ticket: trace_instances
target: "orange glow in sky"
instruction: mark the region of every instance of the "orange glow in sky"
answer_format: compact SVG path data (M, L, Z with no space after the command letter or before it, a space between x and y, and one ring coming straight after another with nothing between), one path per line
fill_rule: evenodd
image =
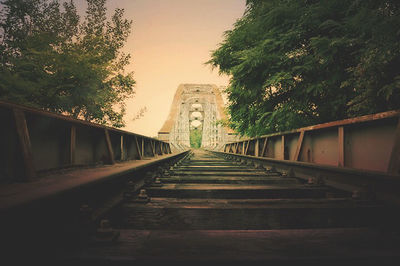
M125 130L153 137L157 134L168 115L174 94L179 84L184 83L200 83L222 85L227 85L229 78L225 76L219 76L217 70L212 71L210 66L204 64L210 57L210 51L216 49L218 43L223 40L223 32L232 28L233 23L242 16L245 9L245 0L107 0L107 8L110 13L116 8L125 8L125 18L133 20L132 31L124 50L132 55L131 64L127 67L127 71L134 71L134 78L137 82L134 97L127 101L127 113L125 117L126 125ZM133 120L140 109L146 107L147 110L142 118ZM84 7L83 0L75 1L81 11Z

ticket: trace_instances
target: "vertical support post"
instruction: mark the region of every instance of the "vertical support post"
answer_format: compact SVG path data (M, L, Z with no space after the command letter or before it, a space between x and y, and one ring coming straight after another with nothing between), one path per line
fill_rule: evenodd
M70 156L69 161L70 165L74 165L75 164L76 148L76 127L75 125L71 125L70 132L70 145L69 154Z
M14 108L13 111L15 121L16 129L18 137L20 149L23 158L24 170L24 181L28 181L33 179L36 177L36 173L33 162L33 158L31 144L28 129L24 112L22 110Z
M305 133L305 131L301 131L299 137L297 144L296 150L294 156L293 160L296 161L300 160L299 159L299 157L303 141Z
M244 156L245 152L245 141L243 141L242 144L242 153Z
M268 139L268 137L266 137L264 141L262 150L261 155L261 157L264 157L265 152L267 147Z
M344 149L344 128L343 126L339 126L338 129L338 165L339 167L343 167L345 166Z
M400 171L400 118L399 118L395 133L394 141L390 158L388 166L388 171L386 171L390 174L398 175Z
M142 157L144 157L145 151L144 145L145 141L144 143L144 137L140 138L142 139L141 144L141 151Z
M244 153L244 155L247 155L248 151L248 149L250 145L251 140L248 140L246 146Z
M124 155L124 149L125 151L124 146L124 137L121 133L120 140L120 146L121 156L120 154L121 161L125 160Z
M254 156L259 157L259 140L257 137L255 144L255 149Z
M282 135L281 138L281 155L282 153L281 158L283 160L285 160L285 135Z
M162 156L164 153L163 146L163 142L158 142L159 151Z
M141 150L138 142L137 137L138 136L134 135L135 143L138 154L139 160L143 159L142 158Z
M108 152L109 162L111 164L115 164L114 155L114 154L110 138L108 129L104 129L106 144Z
M150 140L150 144L153 157L157 156L156 155L155 150L155 142L152 140Z

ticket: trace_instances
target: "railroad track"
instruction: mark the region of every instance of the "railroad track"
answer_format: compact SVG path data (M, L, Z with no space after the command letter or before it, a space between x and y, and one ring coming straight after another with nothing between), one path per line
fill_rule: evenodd
M313 264L351 262L374 263L399 260L400 252L400 234L396 227L392 227L393 210L375 199L373 195L367 191L344 191L325 185L320 178L299 179L260 164L225 154L217 154L196 149L168 169L161 169L149 174L151 182L147 182L139 191L128 183L124 192L124 200L107 215L108 221L103 220L99 229L84 247L66 257L66 261L77 263L103 262L111 265L126 264L133 262L175 262L208 261L229 262L233 261L264 262L305 262Z

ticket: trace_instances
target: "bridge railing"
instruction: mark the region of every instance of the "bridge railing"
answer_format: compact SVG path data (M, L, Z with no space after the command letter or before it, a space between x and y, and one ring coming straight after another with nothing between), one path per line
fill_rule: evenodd
M242 140L224 145L223 151L229 153L254 156L260 158L269 158L279 160L298 162L303 162L315 164L382 172L392 175L399 175L400 149L400 110L392 111L359 117L337 121L301 128L295 130L267 135L259 137Z
M73 118L66 116L28 107L0 101L0 182L24 181L33 179L42 173L57 169L84 166L93 166L101 164L113 164L117 161L138 160L159 155L172 153L168 143L141 135Z

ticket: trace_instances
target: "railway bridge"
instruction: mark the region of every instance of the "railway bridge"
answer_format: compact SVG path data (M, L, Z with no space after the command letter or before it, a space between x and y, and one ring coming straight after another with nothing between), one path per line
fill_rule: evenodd
M323 124L252 138L240 138L216 122L224 117L222 99L217 86L204 84L182 84L178 88L167 120L161 129L157 139L15 104L0 102L1 135L0 140L0 225L2 264L50 262L56 265L124 265L144 262L185 264L195 262L232 262L292 264L300 262L315 265L350 263L375 264L385 262L400 262L400 232L399 228L400 188L400 111L392 111ZM202 132L202 148L190 149L190 136L195 129Z

